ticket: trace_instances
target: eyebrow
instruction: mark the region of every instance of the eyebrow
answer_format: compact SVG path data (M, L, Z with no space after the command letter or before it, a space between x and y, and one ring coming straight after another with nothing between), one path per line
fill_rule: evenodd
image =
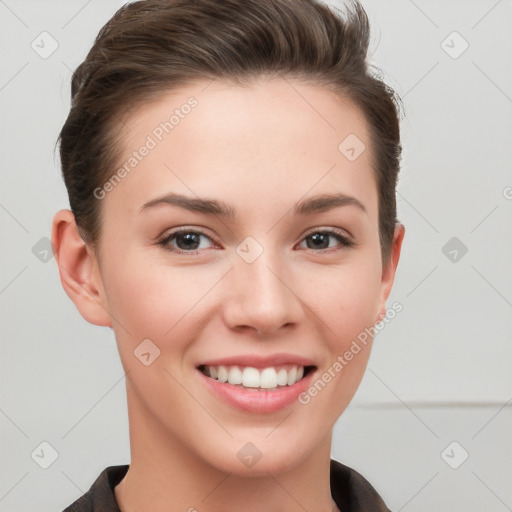
M177 206L190 211L232 219L236 218L236 210L230 205L218 200L203 198L195 198L178 194L169 194L164 196L156 198L146 203L140 208L140 212L165 204L173 206ZM340 193L334 194L322 194L310 197L297 203L294 208L294 215L309 215L345 206L353 206L366 213L367 211L364 205L356 198Z

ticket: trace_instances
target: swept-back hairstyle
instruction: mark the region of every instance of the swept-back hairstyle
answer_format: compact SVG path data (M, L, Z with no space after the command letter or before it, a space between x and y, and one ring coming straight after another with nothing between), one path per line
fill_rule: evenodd
M358 1L353 1L342 13L317 0L145 0L126 4L103 26L86 58L72 74L71 109L59 135L61 167L71 207L84 242L95 247L101 235L101 201L93 192L108 181L119 163L123 121L131 111L177 88L199 81L222 79L244 86L261 77L284 76L322 85L351 101L362 111L369 127L373 166L379 197L379 228L382 260L388 262L396 221L396 188L401 152L399 124L401 102L395 92L379 78L378 71L368 65L367 56L370 36L368 17Z

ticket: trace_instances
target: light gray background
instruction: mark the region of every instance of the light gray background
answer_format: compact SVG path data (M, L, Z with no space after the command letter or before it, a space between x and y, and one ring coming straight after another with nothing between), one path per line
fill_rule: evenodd
M405 309L377 336L366 376L354 400L336 425L332 456L361 471L379 491L393 511L512 511L511 369L512 342L512 242L512 138L512 4L510 0L363 0L373 26L372 60L405 101L406 119L402 122L404 157L398 196L399 217L407 231L396 281L389 304L398 299ZM0 511L59 511L85 492L105 466L130 462L123 372L112 331L85 323L62 288L54 258L42 262L54 212L69 205L53 147L69 108L71 71L83 60L100 28L122 4L121 0L58 1L0 0L0 37L2 52L0 71L0 125L2 184L0 191L0 223L3 243L0 264L1 341L0 376ZM441 250L453 236L467 247L467 254L452 262ZM30 456L45 440L58 452L58 458L45 470L39 465L51 450L43 445L44 457ZM39 52L51 50L51 40L42 33L47 30L59 47L45 59L30 46L39 44ZM466 451L470 456L458 469L450 468L460 463ZM460 56L465 40L469 46Z

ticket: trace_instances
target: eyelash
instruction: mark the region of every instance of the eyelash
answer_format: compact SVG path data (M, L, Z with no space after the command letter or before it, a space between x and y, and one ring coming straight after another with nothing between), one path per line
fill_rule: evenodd
M171 252L186 255L192 255L199 254L200 251L185 251L170 247L169 242L177 236L181 234L198 234L205 237L212 242L216 243L214 239L201 231L187 228L180 228L166 235L156 243L158 245ZM337 239L341 243L341 248L329 249L306 249L315 253L330 253L345 249L353 248L356 244L355 242L348 238L339 231L331 229L322 230L312 231L301 240L301 242L316 234L330 235Z

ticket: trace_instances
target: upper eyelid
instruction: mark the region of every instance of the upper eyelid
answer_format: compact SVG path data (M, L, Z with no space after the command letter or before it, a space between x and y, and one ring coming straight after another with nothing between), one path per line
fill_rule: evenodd
M211 241L216 242L216 237L209 234L202 229L194 228L181 227L173 230L161 236L159 240L165 240L174 236L178 235L182 233L194 233L199 234L211 240Z
M305 233L303 236L303 238L312 234L320 232L328 232L332 234L339 234L343 236L348 239L353 239L353 236L346 230L341 228L327 227L316 227L318 228L313 228Z
M190 227L180 227L173 229L166 234L159 237L160 239L164 238L181 233L187 233L192 232L201 234L213 240L215 240L216 237L207 233L204 228ZM346 238L354 239L350 232L345 229L341 228L327 227L316 227L312 228L302 235L303 238L312 234L320 232L329 232L339 234L338 231L345 232L346 234Z

